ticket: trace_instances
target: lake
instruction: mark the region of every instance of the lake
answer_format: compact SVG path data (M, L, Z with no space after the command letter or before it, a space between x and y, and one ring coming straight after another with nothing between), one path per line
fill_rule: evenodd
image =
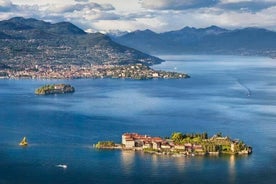
M276 60L263 57L196 55L167 56L160 57L167 61L152 68L188 73L192 78L186 79L134 80L124 79L88 79L66 80L0 80L0 184L18 183L22 184L67 183L274 183L276 178ZM152 155L139 152L99 150L93 149L92 145L101 140L113 140L117 142L121 142L121 135L126 132L135 132L155 136L169 136L175 131L184 133L195 132L208 132L210 136L220 132L233 138L238 138L253 147L253 154L248 156L216 156L176 157ZM34 90L42 85L52 83L69 83L75 87L76 92L72 94L41 96L34 95ZM17 146L23 136L27 136L30 145L25 148ZM59 164L65 164L69 167L65 169L55 166Z

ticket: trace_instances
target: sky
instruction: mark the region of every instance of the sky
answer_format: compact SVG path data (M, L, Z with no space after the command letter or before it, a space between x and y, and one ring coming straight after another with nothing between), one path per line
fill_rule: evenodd
M64 21L69 21L88 32L105 32L130 31L150 29L156 32L163 32L181 29L186 26L201 28L214 25L230 29L249 27L260 27L276 31L276 0L44 0L0 0L0 20L5 20L17 16L28 18L34 18L54 23Z

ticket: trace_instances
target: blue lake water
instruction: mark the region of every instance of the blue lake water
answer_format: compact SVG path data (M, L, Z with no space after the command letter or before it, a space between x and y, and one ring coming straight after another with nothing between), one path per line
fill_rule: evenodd
M276 60L262 57L188 55L180 56L159 56L167 61L153 68L189 73L191 79L169 80L147 80L143 81L114 79L49 80L0 80L0 184L18 183L22 184L67 183L275 183L276 177ZM102 151L93 149L92 144L100 140L113 140L117 142L121 142L121 134L125 132L135 132L157 136L169 136L173 131L190 132L207 132L211 135L220 132L233 138L239 138L253 147L253 154L249 156L175 157L150 155L137 152L115 151ZM49 83L71 83L77 91L73 94L46 96L34 96L34 90L40 86ZM18 147L18 142L26 135L30 144L27 148ZM55 167L58 164L68 164L68 169Z

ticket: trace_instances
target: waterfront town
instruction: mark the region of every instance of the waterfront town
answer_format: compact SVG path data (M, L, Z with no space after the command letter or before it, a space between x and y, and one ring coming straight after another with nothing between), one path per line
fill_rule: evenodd
M220 133L216 134L209 139L207 133L197 134L183 134L179 132L174 132L170 138L152 137L148 135L141 135L137 133L124 133L122 136L122 140L121 144L116 144L111 141L101 141L96 144L95 147L101 149L116 149L141 151L158 154L169 155L200 155L205 155L234 154L252 154L252 147L248 146L241 141L237 139L233 140L227 136L224 136Z
M121 65L92 65L88 66L68 65L69 66L61 65L37 65L30 67L28 67L22 70L16 70L7 68L3 69L0 68L0 78L19 79L19 78L38 79L66 79L89 78L121 78L142 79L165 78L186 78L190 77L187 74L174 72L161 71L153 70L148 66L138 63L137 64Z

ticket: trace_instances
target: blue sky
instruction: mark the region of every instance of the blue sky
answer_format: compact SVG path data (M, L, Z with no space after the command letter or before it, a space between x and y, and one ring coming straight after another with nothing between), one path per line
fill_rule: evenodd
M0 20L4 20L16 16L30 17L45 20L51 22L69 21L87 31L94 32L96 31L107 32L119 30L122 31L129 31L149 29L157 32L161 32L180 29L186 26L197 27L207 27L211 25L215 25L230 29L248 27L261 27L276 31L276 0L49 0L45 1L37 0L0 0Z

